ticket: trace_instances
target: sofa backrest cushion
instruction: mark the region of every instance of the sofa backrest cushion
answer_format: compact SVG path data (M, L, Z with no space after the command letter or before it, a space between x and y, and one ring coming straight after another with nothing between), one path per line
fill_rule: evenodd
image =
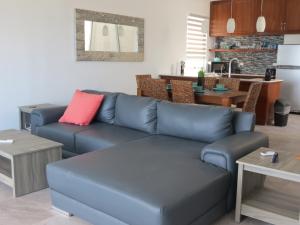
M117 98L116 104L115 121L115 125L117 125L139 130L153 134L156 133L157 115L157 100L152 98L144 97L133 96L124 94L119 94Z
M101 92L93 90L84 90L84 92L102 95L104 95L104 100L97 114L96 115L96 120L102 122L109 123L107 124L112 124L114 123L115 115L115 106L118 93L105 92Z
M246 112L234 112L233 121L233 123L234 133L238 133L248 131L254 131L256 119L256 117L254 113Z
M233 134L233 128L232 124L233 114L232 110L228 108L209 106L199 105L177 104L163 101L158 104L157 118L158 116L157 132L160 134L180 137L199 141L203 142L210 143L222 138Z

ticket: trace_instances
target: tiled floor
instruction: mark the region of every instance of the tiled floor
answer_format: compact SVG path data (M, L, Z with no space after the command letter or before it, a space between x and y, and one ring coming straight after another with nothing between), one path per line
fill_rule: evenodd
M45 190L21 197L22 198L13 199L11 190L7 186L0 184L0 225L87 225L89 224L75 217L68 218L59 214L51 209L51 204L48 190ZM257 130L267 133L270 137L271 143L271 147L287 151L298 151L300 154L300 116L291 115L290 117L289 126L285 128L271 127L257 127ZM300 194L299 191L299 186L289 182L283 182L273 179L268 179L267 184L271 187L279 186L282 190ZM222 218L213 225L235 225L233 212ZM266 224L250 218L245 218L241 224L246 225L266 225Z

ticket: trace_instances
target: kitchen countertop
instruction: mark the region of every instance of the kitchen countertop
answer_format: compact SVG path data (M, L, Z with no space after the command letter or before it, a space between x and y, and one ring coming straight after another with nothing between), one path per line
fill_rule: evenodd
M258 76L262 78L266 77L264 76L266 75L258 74L230 74L233 76L241 76L254 77L258 77ZM225 75L229 75L227 74L222 74Z
M235 73L231 74L232 78L238 77L241 81L250 82L258 82L269 83L282 82L284 81L279 79L275 79L268 81L264 81L265 75L259 74L233 74ZM207 73L207 76L220 77L221 77L221 74L219 74ZM223 76L228 76L228 73L224 73ZM240 78L242 77L247 77L245 78Z
M235 76L240 76L255 77L259 77L263 78L266 76L262 74L237 74L233 73L230 75ZM208 76L221 76L221 75L220 73L207 73ZM228 76L228 73L224 73L222 74L224 76Z
M263 80L265 79L257 78L251 78L253 79L249 78L251 79L240 79L241 81L250 82L257 82L268 83L272 83L283 82L283 80L277 79L272 80L268 81Z
M264 78L266 76L259 74L231 74L233 79L234 78L236 77L239 79L243 82L256 82L269 83L273 83L282 82L285 80L276 79L268 81L265 81ZM206 73L206 75L204 76L211 77L215 77L219 78L221 77L220 74L214 73ZM192 78L196 79L198 77L190 76L181 76L177 75L176 77L181 77ZM160 75L163 76L172 76L170 75ZM227 74L223 74L223 76L229 75ZM241 78L241 77L245 77L246 78Z

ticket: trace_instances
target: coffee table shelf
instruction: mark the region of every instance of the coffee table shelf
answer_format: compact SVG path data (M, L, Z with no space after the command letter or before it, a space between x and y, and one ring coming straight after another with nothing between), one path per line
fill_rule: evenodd
M4 157L0 156L0 174L2 174L10 178L12 177L11 164L11 160Z
M299 209L300 205L300 199L296 196L291 195L274 190L266 188L258 188L248 195L242 202L241 209L241 213L246 216L253 217L260 220L267 221L270 223L276 224L280 221L284 221L284 224L300 224L300 213Z

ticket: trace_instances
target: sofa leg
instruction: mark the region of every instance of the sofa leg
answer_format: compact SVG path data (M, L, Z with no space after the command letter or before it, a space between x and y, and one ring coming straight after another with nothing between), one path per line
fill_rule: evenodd
M70 213L62 210L54 206L52 206L52 209L58 213L65 216L70 217L72 217L74 215Z

